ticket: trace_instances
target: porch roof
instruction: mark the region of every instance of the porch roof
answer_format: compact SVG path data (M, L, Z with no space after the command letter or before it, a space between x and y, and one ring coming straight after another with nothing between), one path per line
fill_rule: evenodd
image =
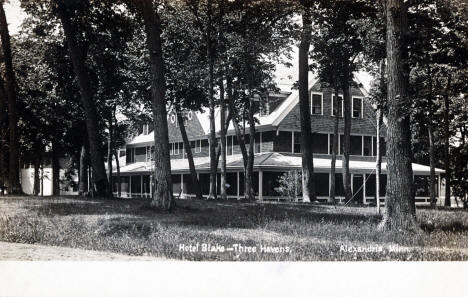
M302 168L302 159L300 154L284 153L268 152L266 153L260 153L255 155L254 164L254 171L262 170L285 171ZM375 160L371 157L350 157L350 173L373 173L375 169ZM123 166L120 170L121 174L138 174L150 172L152 166L151 162L138 162ZM314 158L314 172L329 172L331 165L331 157L328 155L316 155ZM228 171L236 171L243 170L243 159L241 154L227 156L226 161ZM173 173L189 173L188 159L171 159L171 168ZM207 173L210 169L210 157L193 158L195 166L198 172ZM430 171L430 166L413 163L412 166L414 174L428 175ZM342 172L342 165L341 156L336 159L336 172ZM382 173L386 173L386 161L382 160ZM444 170L436 168L436 174L444 173Z

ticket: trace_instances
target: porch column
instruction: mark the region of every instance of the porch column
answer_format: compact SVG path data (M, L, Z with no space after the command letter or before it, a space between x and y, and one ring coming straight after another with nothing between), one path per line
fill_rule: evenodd
M150 172L149 179L150 195L151 200L153 197L152 193L153 189L153 180L152 175Z
M263 199L263 171L260 170L259 173L259 200L262 201Z
M129 187L127 197L128 195L131 199L132 195L131 189L132 179L132 175L129 175Z
M292 151L290 152L294 153L294 131L291 132L292 138L291 139Z
M143 175L141 175L140 178L140 186L141 184L140 193L141 197L143 197Z
M363 204L366 204L366 174L363 174L363 189L362 187L363 193Z
M181 194L182 192L181 196L185 195L184 194L184 182L183 175L181 172Z
M239 201L240 197L240 192L239 194L240 186L240 174L238 170L237 172L237 185L236 183L237 189L237 198Z
M441 176L439 173L438 178L438 198L437 196L438 203L441 199L440 200L441 194Z

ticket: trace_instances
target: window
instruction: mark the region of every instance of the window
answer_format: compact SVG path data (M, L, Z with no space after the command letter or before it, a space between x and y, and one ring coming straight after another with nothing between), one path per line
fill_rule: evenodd
M357 155L361 156L362 154L362 136L350 136L350 155Z
M364 136L363 151L364 156L371 156L372 152L372 136Z
M293 152L296 153L301 153L301 133L299 132L294 132L293 135L294 135L293 144Z
M332 95L332 105L331 103L332 109L332 116L336 116L338 114L339 117L343 117L343 98L340 94L338 97L338 99L334 97L336 96L334 95Z
M355 118L362 118L363 112L362 113L363 109L362 98L357 97L353 97L352 104L352 117Z
M339 134L339 136L337 139L337 149L336 154L338 155L342 154L343 150L343 135L341 134ZM334 135L332 134L330 134L329 147L329 154L331 155L333 151L333 145Z
M381 137L380 140L380 148L381 156L385 156L386 154L386 145L385 138ZM376 139L377 139L374 135L373 140L373 156L376 156L377 154L377 146Z
M254 147L254 152L256 153L260 153L261 151L261 144L262 140L261 139L262 133L260 132L261 133L257 133L255 134Z
M313 115L322 115L323 113L323 109L322 111L323 105L323 95L319 93L312 93L312 96L311 111Z
M150 161L154 161L155 151L155 147L153 146L151 146L149 152L150 155L149 156L148 160Z
M340 155L343 154L344 150L344 135L342 134L339 135L339 140L338 144L339 150L338 154Z
M171 143L171 146L170 155L179 155L179 143Z
M226 154L228 155L232 155L233 153L233 136L227 136L226 139Z
M136 147L134 153L134 161L137 162L145 162L146 160L146 147Z
M170 115L170 119L171 123L177 126L177 119L175 114L174 113Z
M195 141L191 141L191 148L194 149L195 154L196 153L200 153L201 151L201 146L202 146L201 144L202 140L193 140Z
M126 148L126 163L133 163L134 161L134 149L132 148Z
M276 152L291 152L293 151L292 144L292 135L291 137L292 132L286 131L279 131L276 135L274 139L274 145L273 150Z
M312 143L313 153L323 154L327 154L328 152L328 134L326 134L314 133L312 136Z

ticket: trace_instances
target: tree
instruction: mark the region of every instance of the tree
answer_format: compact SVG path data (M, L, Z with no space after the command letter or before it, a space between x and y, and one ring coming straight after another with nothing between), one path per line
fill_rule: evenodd
M381 229L406 230L416 230L417 226L415 210L415 195L413 179L410 124L408 111L410 106L408 94L408 81L409 75L406 36L408 27L407 18L407 3L401 0L386 0L387 40L388 84L388 104L387 163L387 184L386 209L383 220L380 225Z
M82 104L84 109L90 153L91 164L93 168L93 182L96 188L97 195L103 197L109 197L110 193L110 189L104 166L104 160L100 144L101 144L98 121L98 115L93 98L92 88L88 72L85 61L84 48L79 43L77 39L79 32L77 32L77 24L72 21L78 17L78 10L87 4L80 1L71 3L58 0L55 2L58 15L62 23L64 33L66 37L68 47L73 66L80 90Z
M8 126L7 103L7 97L2 82L0 82L0 194L3 195L6 185L8 178L7 179L8 172L6 164L7 162L7 155L8 145L7 138Z
M291 24L289 7L281 1L254 1L247 3L243 1L233 1L226 11L230 11L226 37L226 65L225 73L227 80L228 105L233 117L234 126L244 159L245 177L245 197L252 200L256 197L253 188L253 169L255 154L255 147L256 120L255 113L260 111L260 105L268 94L268 92L276 89L273 80L273 72L275 68L275 62L280 62L282 53L287 56L291 49ZM243 145L248 143L248 147L244 149ZM249 135L246 137L246 129Z
M309 63L309 49L311 41L312 22L311 17L311 3L304 3L302 15L302 30L301 39L299 47L299 102L300 112L301 134L302 171L302 193L304 202L311 202L316 200L314 173L313 162L312 137L311 126L310 105L308 81Z
M136 0L132 2L136 7L142 16L145 28L147 49L148 49L150 59L151 81L151 92L154 130L159 132L154 134L155 146L154 158L155 162L155 180L156 188L152 203L153 207L161 208L167 210L171 210L175 205L172 191L171 168L169 152L169 142L166 111L165 91L166 93L165 67L163 57L163 39L161 38L162 28L161 20L157 10L158 9L151 0Z
M22 192L19 180L19 146L17 130L18 119L17 106L17 98L15 74L13 69L13 65L10 40L5 12L3 7L4 1L0 1L0 34L2 45L2 49L5 68L5 85L8 102L9 137L9 187L8 192L11 194L18 194Z
M216 102L215 97L215 64L217 63L216 50L216 36L221 32L216 32L214 27L215 23L214 18L222 18L222 15L215 15L214 10L213 0L199 1L201 0L186 0L187 5L190 9L195 18L198 28L201 32L205 42L208 71L208 84L207 88L208 92L209 110L209 120L210 124L209 141L210 169L210 176L209 199L216 199L217 194L216 187L217 166L216 153L217 141L216 136L215 113Z
M410 79L410 94L413 104L411 119L414 157L416 162L429 163L431 170L429 184L429 192L431 199L431 205L435 207L435 166L444 166L446 170L446 194L445 204L450 205L451 180L451 171L453 167L453 157L451 151L454 147L453 139L455 135L455 130L451 128L454 116L460 110L458 107L452 108L452 101L465 89L463 72L467 65L468 51L466 47L466 40L467 26L457 8L456 1L425 0L413 3L414 8L409 15L409 62L411 66Z
M343 102L344 108L343 112L344 124L343 147L343 182L345 190L345 197L348 202L352 198L351 186L351 178L349 168L350 140L351 122L351 88L358 86L355 82L353 73L363 67L363 54L365 47L364 36L372 18L375 14L375 8L365 1L346 1L338 0L336 1L324 2L317 8L320 9L316 12L314 32L312 38L313 51L311 53L311 57L314 62L313 67L318 70L318 75L324 83L335 89L340 89L343 94Z
M163 34L169 38L164 38L165 42L164 47L164 56L167 67L166 75L167 87L166 98L171 105L172 113L176 114L180 131L182 138L187 159L189 166L193 192L198 200L203 198L197 172L194 163L191 143L188 138L186 130L186 124L190 120L187 115L193 111L200 111L202 107L208 105L208 92L204 84L207 74L206 65L207 59L204 44L204 39L201 31L197 25L197 20L185 5L175 3L166 8L162 14L165 26Z

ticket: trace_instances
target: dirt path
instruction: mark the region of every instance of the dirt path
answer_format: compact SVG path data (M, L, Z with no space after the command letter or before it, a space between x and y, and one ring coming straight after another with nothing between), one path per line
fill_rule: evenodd
M143 261L166 260L163 258L152 257L146 256L131 256L109 252L87 250L63 247L49 246L34 244L27 244L3 242L0 241L0 260L39 261L48 261L52 260L69 261L112 261L112 260L116 261L136 260Z

